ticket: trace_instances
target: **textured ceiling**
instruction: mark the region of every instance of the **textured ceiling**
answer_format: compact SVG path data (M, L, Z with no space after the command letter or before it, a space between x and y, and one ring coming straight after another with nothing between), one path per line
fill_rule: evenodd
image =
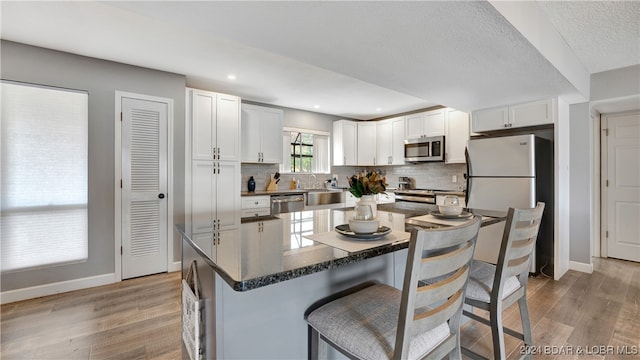
M539 4L547 14L550 20L589 71L591 73L595 73L640 64L640 1L540 1Z
M205 2L134 1L130 2L4 2L0 3L2 13L2 38L18 42L183 74L190 86L234 94L248 100L360 119L369 119L428 107L440 104L468 111L482 108L555 96L579 93L569 80L488 1L458 2L415 1L407 2ZM639 63L637 2L623 7L624 17L613 26L604 19L620 16L620 9L597 3L587 6L565 6L563 2L541 4L555 25L582 64L592 72L630 65ZM605 26L609 26L602 37L580 35L580 27L591 30L590 25ZM596 16L590 13L599 5L607 15ZM236 73L236 81L227 80L228 73ZM576 19L567 20L574 11ZM635 39L635 46L626 46Z

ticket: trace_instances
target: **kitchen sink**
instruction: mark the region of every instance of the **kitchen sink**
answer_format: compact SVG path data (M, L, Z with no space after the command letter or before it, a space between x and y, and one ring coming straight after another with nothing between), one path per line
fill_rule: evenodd
M309 206L326 205L333 204L344 203L346 199L345 192L341 190L319 189L308 189L306 196L306 205Z

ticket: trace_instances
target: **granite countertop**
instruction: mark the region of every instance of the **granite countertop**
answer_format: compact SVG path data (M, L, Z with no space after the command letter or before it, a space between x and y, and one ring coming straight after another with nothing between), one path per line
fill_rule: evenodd
M347 223L353 208L293 212L242 223L236 244L216 245L213 251L207 248L211 237L206 234L194 234L190 232L191 224L175 226L183 239L204 257L208 264L236 291L246 291L310 274L339 267L403 249L408 247L408 241L387 244L361 251L351 253L332 246L311 240L307 237L334 231L335 226ZM410 220L413 217L425 215L438 208L434 205L420 204L410 204L400 202L378 205L378 217L380 224L399 232L410 231L416 226L425 227L442 227L442 225ZM475 210L471 212L485 216L483 226L505 220L505 213L491 213Z

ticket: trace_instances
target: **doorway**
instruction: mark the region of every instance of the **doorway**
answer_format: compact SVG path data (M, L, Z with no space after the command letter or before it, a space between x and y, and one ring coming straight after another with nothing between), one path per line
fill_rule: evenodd
M603 137L602 144L601 169L602 203L602 256L640 262L640 111L613 114L603 114L601 124Z
M172 100L144 95L116 92L116 138L116 247L116 279L125 279L169 271L173 255L169 243L172 226L171 216L172 202L170 169L171 163L170 129L172 110Z

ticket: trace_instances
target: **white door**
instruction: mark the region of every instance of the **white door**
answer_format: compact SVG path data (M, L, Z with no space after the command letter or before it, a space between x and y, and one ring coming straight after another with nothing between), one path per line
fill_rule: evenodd
M167 271L167 233L168 211L167 201L168 167L168 137L168 103L123 97L121 101L122 117L122 278L124 279Z
M621 114L603 115L603 125L608 131L606 138L606 146L602 146L606 154L606 167L602 172L605 177L605 218L607 224L605 228L605 239L607 243L607 256L611 257L640 262L640 112Z

